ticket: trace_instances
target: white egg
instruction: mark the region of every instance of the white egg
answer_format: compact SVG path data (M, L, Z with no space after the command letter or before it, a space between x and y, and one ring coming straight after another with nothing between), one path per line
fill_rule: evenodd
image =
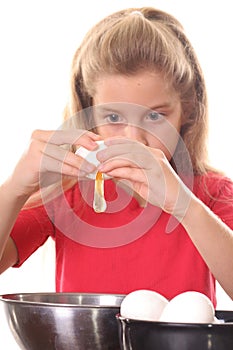
M102 141L96 141L97 145L98 143L98 147L96 150L92 151L89 150L81 146L82 147L79 147L75 153L76 154L80 156L96 166L98 166L100 163L96 157L97 152L106 148L107 147L104 143L104 141L100 140ZM96 175L96 171L87 175L88 178L95 179ZM104 178L109 178L108 176L104 175Z
M165 322L188 323L211 323L215 322L215 314L213 305L209 298L205 295L201 293L193 291L189 291L180 294L173 298L169 302L164 309L160 317L160 321Z
M167 305L168 301L165 297L154 291L150 290L136 290L126 295L121 304L120 311L121 316L128 318L141 320L152 321L158 321L163 310L166 305Z

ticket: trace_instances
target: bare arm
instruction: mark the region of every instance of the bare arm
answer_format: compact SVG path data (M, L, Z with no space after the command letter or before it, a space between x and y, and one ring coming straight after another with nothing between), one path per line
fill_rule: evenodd
M16 197L12 190L10 180L9 180L0 187L0 206L1 210L0 217L0 226L1 230L0 239L0 274L8 268L12 266L17 262L18 258L17 250L13 241L9 236L12 228L14 224L19 212L29 196Z
M78 146L83 146L90 150L94 149L98 146L94 141L99 140L99 136L91 132L86 132L82 130L52 131L48 131L36 130L32 135L29 146L17 164L12 175L0 188L0 273L16 263L18 260L17 248L10 237L10 233L20 211L30 196L40 188L42 184L47 186L61 179L61 175L79 178L83 176L87 173L93 171L95 167L70 151L66 150L59 146L66 144L74 144ZM41 182L41 178L46 180Z
M2 257L0 261L0 274L2 273L10 267L11 267L17 263L18 259L18 252L15 244L13 240L9 237L5 246L5 248Z
M192 198L189 207L182 221L184 227L216 279L229 296L233 299L233 231L226 225L207 207L199 200L196 198Z
M174 216L183 225L194 244L217 280L229 296L233 299L233 231L225 224L203 203L187 188L171 167L168 161L160 150L152 149L144 146L132 141L120 139L109 139L108 143L110 147L96 154L98 158L102 163L98 170L122 181L129 180L126 184L145 200L153 205L161 207L164 211ZM124 147L121 146L124 141Z

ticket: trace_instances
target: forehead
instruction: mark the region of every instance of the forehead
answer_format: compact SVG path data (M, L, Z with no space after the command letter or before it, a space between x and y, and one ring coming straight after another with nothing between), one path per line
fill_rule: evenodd
M178 95L167 80L162 73L147 71L142 71L132 75L121 75L117 74L111 75L103 75L95 84L94 104L100 104L112 102L119 102L135 104L146 106L151 108L154 105L167 103L170 101L178 99Z

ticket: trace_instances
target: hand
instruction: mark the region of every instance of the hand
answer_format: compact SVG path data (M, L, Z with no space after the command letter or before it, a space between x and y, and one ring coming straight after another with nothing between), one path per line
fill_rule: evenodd
M102 164L97 168L102 172L126 184L142 198L153 205L158 206L168 213L180 218L185 214L190 198L191 193L178 176L161 150L148 147L138 142L132 140L121 138L113 138L104 141L108 148L97 153L97 157Z
M98 147L95 141L100 140L99 136L91 132L80 130L72 130L61 131L63 130L49 131L35 130L32 134L28 149L24 153L17 165L10 179L12 189L16 196L29 196L35 192L41 187L50 185L60 180L62 175L64 175L76 178L84 177L88 173L94 171L95 167L82 158L76 155L70 150L66 149L62 146L66 145L83 146L89 150L93 150Z

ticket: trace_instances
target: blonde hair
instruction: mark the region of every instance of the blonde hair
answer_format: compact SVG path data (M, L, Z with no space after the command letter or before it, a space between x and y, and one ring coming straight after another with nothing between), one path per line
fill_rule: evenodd
M95 25L86 35L74 55L71 68L70 97L64 111L64 128L76 128L93 129L91 114L84 111L93 105L93 97L95 93L95 84L103 74L118 74L130 76L142 70L158 71L163 73L180 97L182 108L182 118L181 137L188 151L191 161L194 174L202 174L211 169L207 163L207 149L206 145L208 130L208 117L206 89L202 71L193 48L186 36L183 28L179 21L168 13L149 7L131 8L116 12L108 16ZM65 179L63 189L70 187L75 183ZM48 188L48 199L51 192ZM177 152L179 158L183 155Z
M95 25L85 36L73 59L71 73L71 85L70 98L64 112L64 119L67 120L81 110L91 106L93 97L95 93L95 83L104 74L121 74L130 76L143 69L155 70L162 72L172 85L180 97L182 106L182 119L181 136L189 153L195 175L203 173L208 169L207 162L207 149L206 145L208 129L207 95L203 74L195 53L185 34L182 26L177 19L165 12L149 7L132 8L119 11L108 16ZM89 116L84 114L83 120L72 127L91 129L92 123ZM75 118L70 118L71 123L75 124ZM70 123L66 124L71 127Z

